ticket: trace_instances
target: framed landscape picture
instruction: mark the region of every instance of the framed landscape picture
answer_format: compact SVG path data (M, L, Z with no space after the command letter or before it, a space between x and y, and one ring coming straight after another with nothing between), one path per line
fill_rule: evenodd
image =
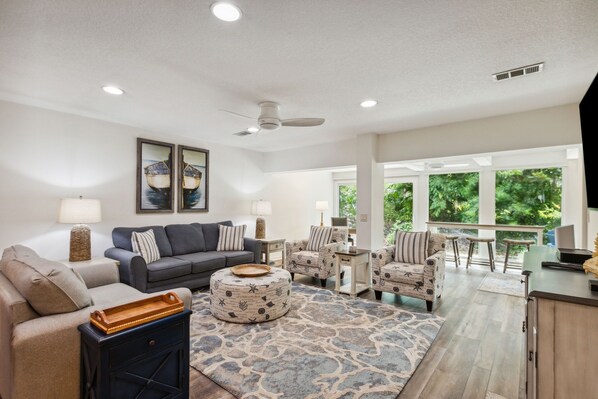
M208 212L209 194L209 150L196 148L185 146L178 146L178 212Z
M164 212L166 213L174 211L174 170L173 166L174 144L139 138L137 140L137 169L136 200L136 213L157 213Z

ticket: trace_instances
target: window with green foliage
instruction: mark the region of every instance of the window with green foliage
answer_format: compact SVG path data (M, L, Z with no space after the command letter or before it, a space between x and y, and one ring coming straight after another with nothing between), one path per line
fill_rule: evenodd
M544 244L548 242L547 232L561 224L562 172L562 168L546 168L540 169L506 170L496 172L496 196L496 224L537 225L544 226ZM504 238L524 239L536 239L535 233L496 231L497 253L504 253L504 246L502 242Z
M384 236L387 243L393 243L396 230L411 231L413 226L413 183L385 183L384 202Z
M454 173L452 174L438 174L429 176L429 221L469 223L478 223L479 219L479 173Z
M339 217L347 217L348 225L351 229L356 227L356 213L357 193L356 184L338 184Z

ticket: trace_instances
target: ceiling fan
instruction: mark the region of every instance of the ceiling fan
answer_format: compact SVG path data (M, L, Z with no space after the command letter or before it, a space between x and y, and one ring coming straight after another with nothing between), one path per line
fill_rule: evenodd
M279 114L279 104L272 101L263 101L258 104L260 108L260 113L257 119L257 123L258 127L248 128L249 129L233 134L241 136L259 132L261 130L266 130L271 131L279 129L281 126L296 127L309 127L322 125L326 119L322 118L302 118L280 119ZM234 112L226 110L221 110L223 111L244 118L255 120L254 118Z

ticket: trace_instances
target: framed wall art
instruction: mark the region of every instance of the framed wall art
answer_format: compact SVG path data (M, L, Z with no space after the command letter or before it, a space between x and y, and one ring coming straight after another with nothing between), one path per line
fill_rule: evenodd
M178 150L178 212L208 212L209 196L209 150L179 145Z
M166 143L147 139L137 138L137 156L136 213L158 213L162 212L166 213L174 211L174 167L173 160L175 153L174 144Z

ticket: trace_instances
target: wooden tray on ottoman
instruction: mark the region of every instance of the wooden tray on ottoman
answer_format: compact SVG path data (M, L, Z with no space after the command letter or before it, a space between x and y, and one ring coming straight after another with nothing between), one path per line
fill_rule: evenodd
M230 271L235 275L241 277L255 277L262 276L267 274L271 271L270 266L260 264L240 264L242 265L233 266Z
M169 292L164 294L128 303L114 307L95 311L90 314L90 322L105 333L109 334L139 325L177 313L182 312L184 308L184 302L173 292Z

